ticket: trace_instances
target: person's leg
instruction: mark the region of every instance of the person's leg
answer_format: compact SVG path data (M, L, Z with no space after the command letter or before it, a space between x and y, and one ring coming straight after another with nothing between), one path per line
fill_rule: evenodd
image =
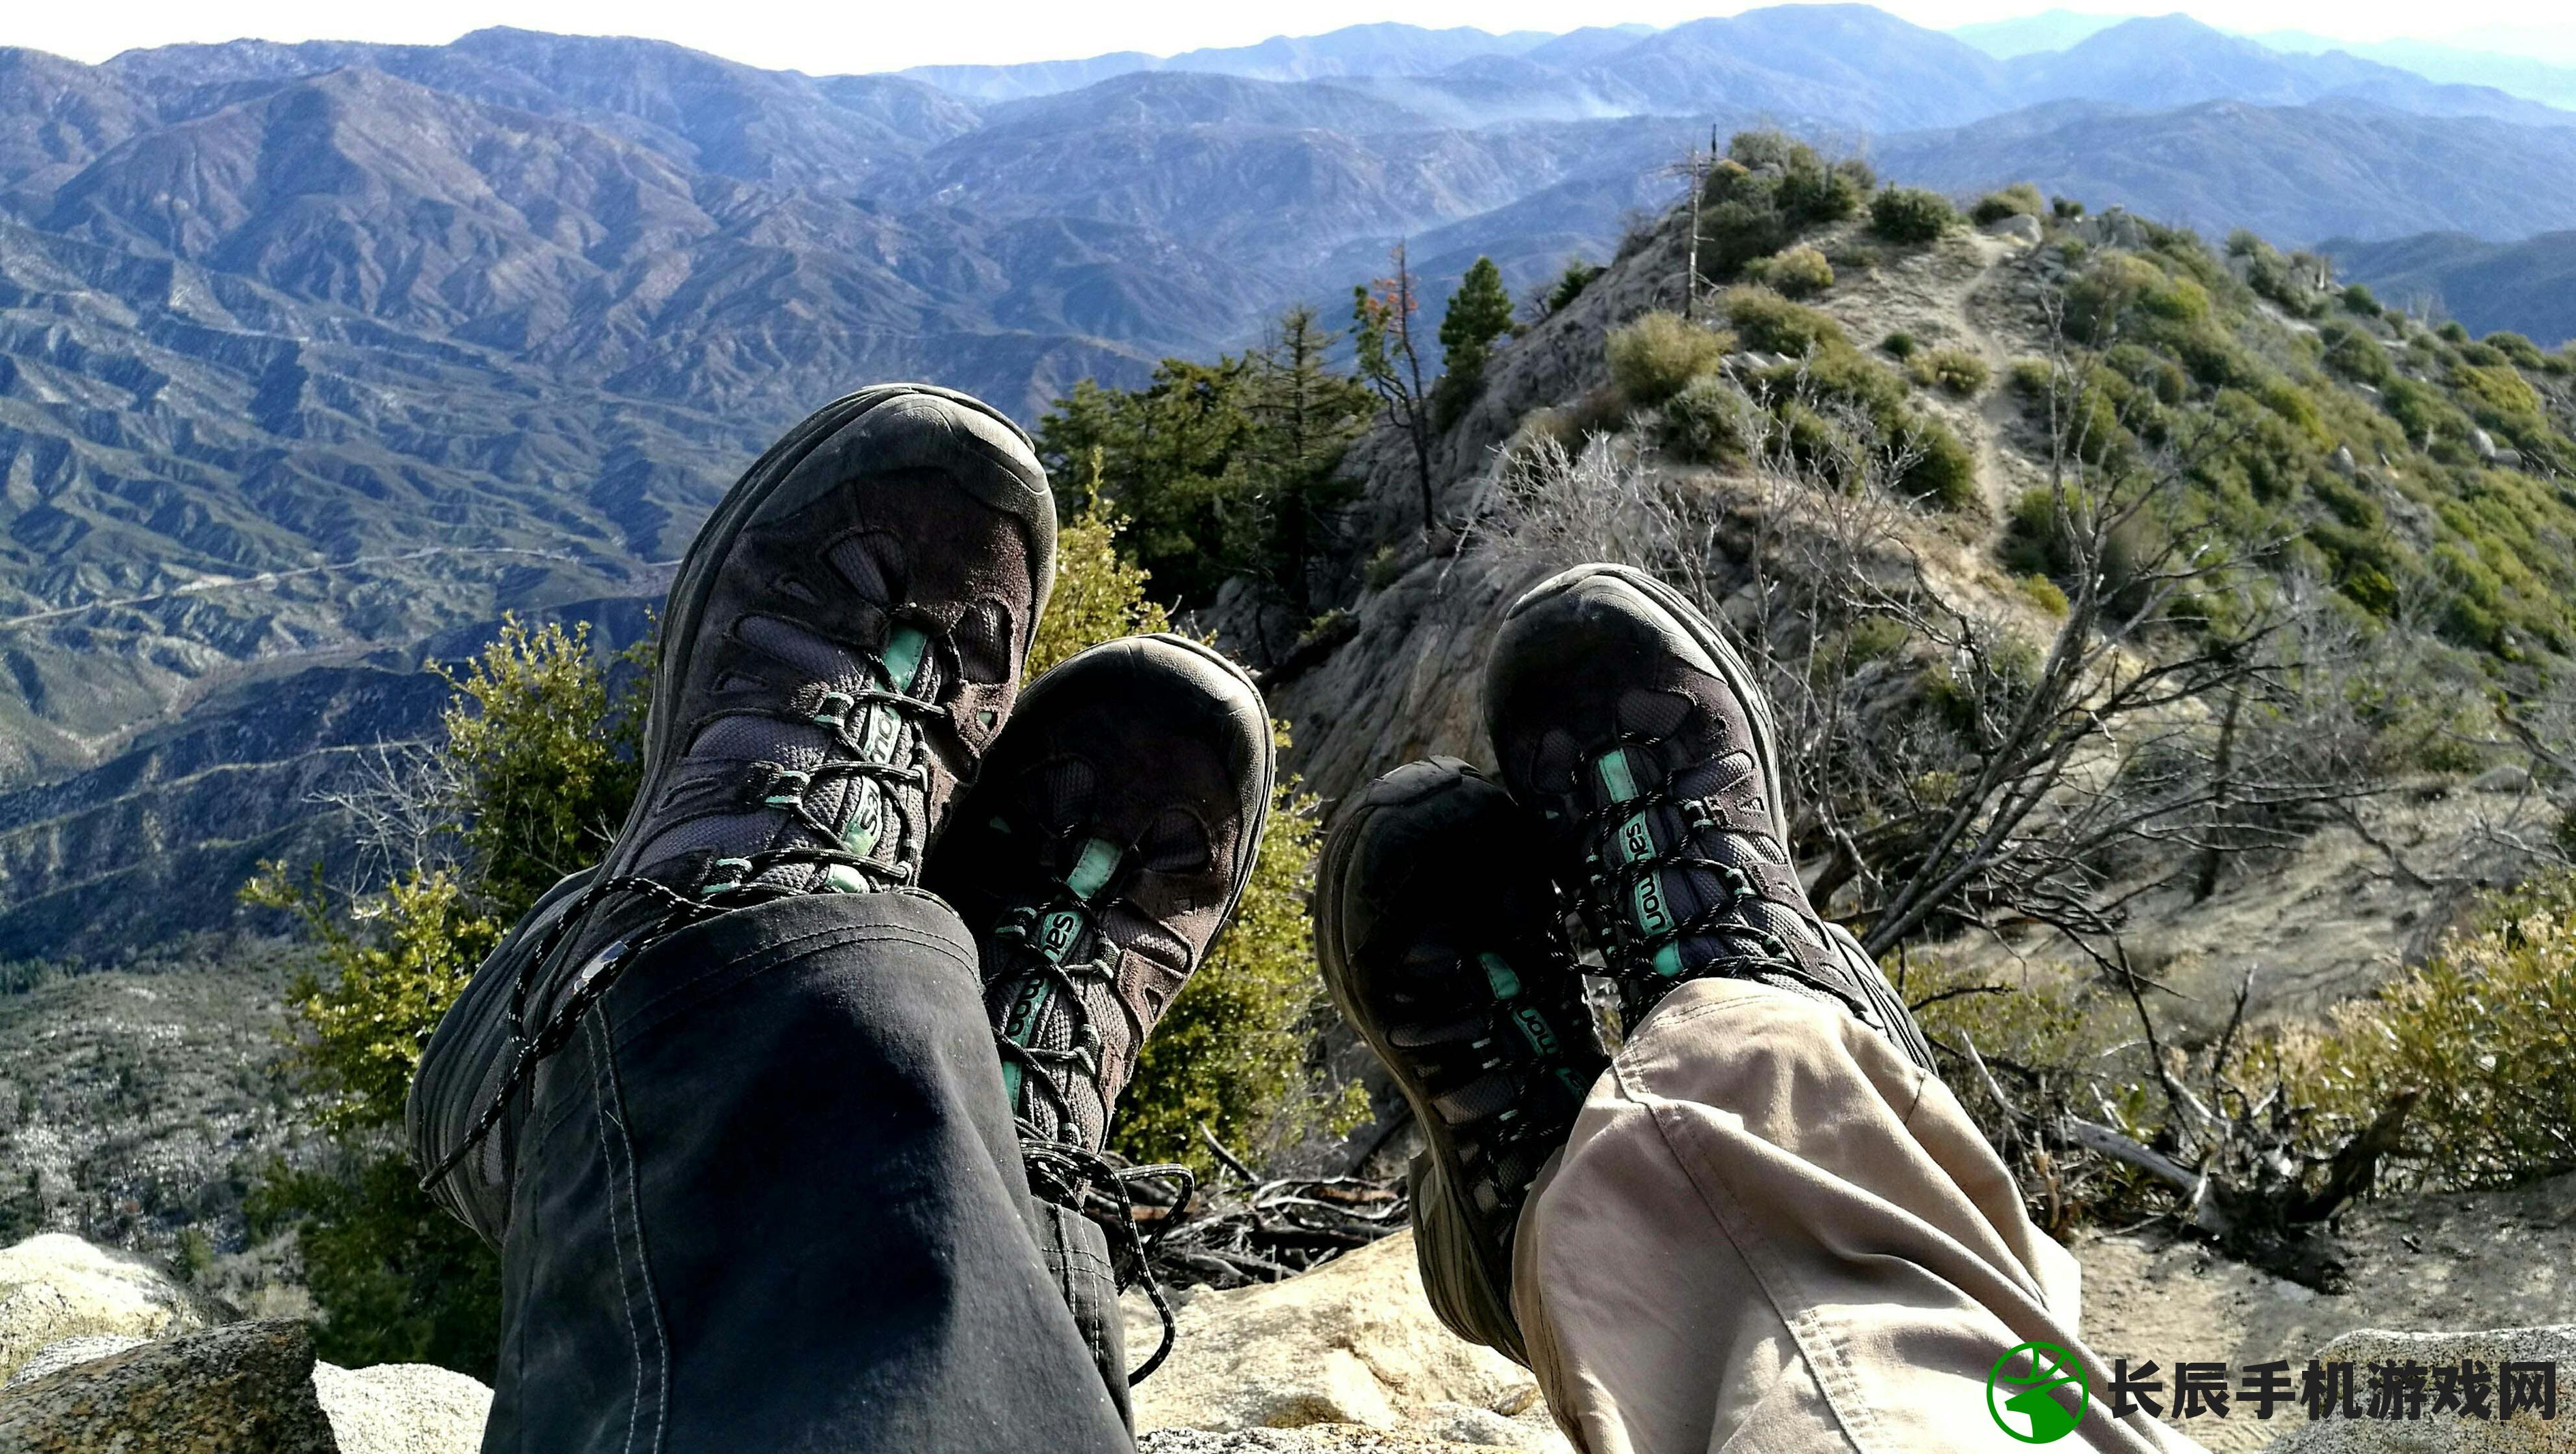
M2098 1381L2107 1370L2078 1336L2078 1271L2071 1257L2030 1223L2009 1175L1947 1088L1849 1015L1778 987L1732 979L1698 979L1675 990L1615 1056L1525 1210L1515 1250L1512 1302L1552 1412L1588 1454L1739 1448L1786 1454L2021 1448L2035 1428L2004 1385L1989 1413L1987 1374L2010 1349L2032 1340L2059 1346L2093 1372L2095 1401L2061 1447L2110 1451L2184 1450L2196 1447L2144 1416L2111 1419Z
M1128 1450L1113 1334L1083 1328L1063 1291L1107 1260L1098 1232L1031 1203L970 933L943 903L913 888L956 795L1003 730L1052 573L1053 507L1025 434L975 400L918 386L883 386L836 402L793 430L730 491L681 563L665 613L636 805L598 869L558 886L487 961L426 1048L409 1109L412 1144L435 1197L503 1250L506 1336L487 1448L568 1454L613 1450L891 1448Z
M948 907L923 893L793 897L679 930L636 959L535 1076L520 1133L505 1259L504 1341L486 1449L500 1451L882 1449L1127 1451L1123 1411L1103 1379L1097 1335L1079 1327L1049 1261L1086 1260L1095 1287L1109 1275L1097 1232L1084 1222L1072 1249L1040 1247L986 1015L974 944Z
M1559 1422L1592 1454L1733 1448L1788 1452L2007 1449L2054 1432L2083 1408L2076 1390L2004 1384L1989 1409L1988 1373L2020 1343L2041 1340L2079 1358L2073 1261L2030 1225L2013 1182L1934 1073L1929 1046L1874 962L1809 902L1791 854L1780 745L1753 675L1707 619L1671 590L1631 571L1587 566L1537 586L1508 610L1487 674L1487 718L1505 785L1547 824L1555 878L1568 888L1629 1033L1516 1228L1511 1302ZM2100 1408L2082 1410L2079 1447L2148 1451L2173 1438L2139 1416L2119 1422Z
M1320 950L1338 1002L1393 1071L1427 1128L1413 1211L1427 1293L1449 1326L1533 1365L1560 1423L1588 1454L1727 1449L1882 1453L2018 1446L1987 1412L1986 1373L2021 1341L2053 1342L2077 1358L2074 1263L2029 1223L2008 1174L1933 1073L1928 1045L1874 963L1808 903L1789 853L1777 742L1750 674L1705 619L1670 591L1629 571L1589 566L1534 588L1509 611L1486 683L1499 789L1458 764L1412 764L1378 781L1336 827L1319 887ZM1550 1082L1597 1065L1558 1028L1583 1002L1572 945L1554 944L1545 920L1571 909L1587 956L1631 1036L1574 1109ZM2105 1449L2192 1447L2140 1419L2115 1424L2098 1404L2083 1419L2084 1438ZM2029 1435L2052 1417L2008 1383L1995 1396L2004 1422ZM1539 1173L1528 1151L1564 1147Z

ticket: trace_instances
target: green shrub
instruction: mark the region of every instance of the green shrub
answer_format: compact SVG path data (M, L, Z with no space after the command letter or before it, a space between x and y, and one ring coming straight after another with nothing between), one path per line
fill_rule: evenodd
M2347 378L2382 388L2395 376L2394 366L2377 341L2363 330L2345 325L2328 324L2320 332L2325 346L2323 361L2326 367Z
M1701 263L1706 276L1720 280L1734 278L1749 263L1783 250L1808 230L1846 218L1858 210L1876 180L1864 162L1827 163L1814 149L1779 132L1766 130L1740 133L1731 141L1728 156L1714 165L1704 185L1700 223L1702 236Z
M2045 575L2030 574L2017 577L2015 584L2025 597L2051 615L2062 617L2067 614L2070 604L2062 589Z
M1720 376L1706 374L1692 380L1664 406L1658 444L1678 457L1694 463L1717 464L1739 460L1758 437L1762 426L1757 406L1741 391Z
M1990 381L1991 371L1982 358L1965 349L1945 348L1918 354L1909 362L1908 375L1919 386L1936 387L1961 398L1972 397L1982 391Z
M2518 367L2531 370L2540 370L2546 366L2547 357L2530 338L2518 332L2499 331L2488 335L2481 341Z
M1888 334L1879 344L1880 351L1901 362L1909 360L1916 354L1919 348L1918 341L1908 333L1899 331Z
M1822 252L1812 246L1800 245L1752 263L1745 268L1744 275L1751 282L1770 287L1790 299L1807 297L1831 287L1835 278L1833 268Z
M1871 228L1878 236L1900 244L1930 243L1959 224L1958 213L1948 200L1937 193L1918 188L1890 187L1879 192L1870 204Z
M1766 289L1743 286L1726 291L1719 303L1746 348L1796 357L1829 344L1846 343L1842 328L1829 315L1787 300Z
M1605 270L1578 257L1569 260L1548 293L1545 306L1548 313L1553 315L1569 305Z
M2372 291L2365 285L2357 282L2348 285L2341 291L2340 300L2347 311L2366 317L2378 317L2384 311Z
M1651 408L1674 396L1694 378L1716 370L1733 343L1726 333L1705 328L1667 311L1646 313L1611 331L1606 341L1607 364L1613 382L1632 404Z
M2074 199L2058 196L2051 199L2051 213L2060 220L2071 221L2084 217L2086 208L2083 203Z
M1946 424L1925 414L1914 413L1907 416L1896 436L1901 444L1917 453L1898 482L1907 493L1951 510L1964 510L1978 502L1974 455Z
M2446 1189L2495 1188L2576 1169L2576 898L2566 877L2558 875L2520 893L2492 901L2479 923L2447 940L2433 956L2368 999L2338 1008L2330 1031L2299 1063L2298 1089L2339 1123L2336 1130L2358 1129L2401 1093L2418 1097L2405 1125L2395 1163L2425 1185Z
M1994 223L2013 216L2041 217L2048 214L2048 205L2036 187L2028 182L2020 182L1986 195L1975 204L1970 213L1971 221L1981 226Z

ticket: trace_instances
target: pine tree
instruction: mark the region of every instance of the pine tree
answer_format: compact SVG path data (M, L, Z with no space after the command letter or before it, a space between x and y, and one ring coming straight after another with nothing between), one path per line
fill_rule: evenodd
M1375 399L1365 384L1327 369L1324 359L1336 335L1321 327L1312 309L1299 304L1281 317L1270 345L1255 356L1248 395L1253 431L1248 464L1271 576L1301 619L1312 607L1309 578L1314 528L1322 512L1350 493L1335 472L1350 442L1365 428Z
M1457 291L1450 297L1439 332L1445 370L1452 375L1479 372L1494 341L1510 332L1513 322L1513 307L1498 268L1489 256L1479 256L1466 272Z

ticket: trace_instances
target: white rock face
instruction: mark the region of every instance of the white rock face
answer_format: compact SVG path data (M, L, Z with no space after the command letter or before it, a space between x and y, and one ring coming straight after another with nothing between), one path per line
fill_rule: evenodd
M2422 1333L2361 1329L2336 1338L2317 1355L2322 1361L2352 1363L2357 1388L2367 1390L2371 1363L2441 1365L2477 1359L2493 1372L2506 1362L2555 1362L2561 1376L2556 1420L2545 1422L2525 1412L2508 1422L2431 1413L2414 1420L2329 1419L2304 1425L2271 1446L2265 1454L2499 1454L2562 1454L2575 1448L2576 1391L2565 1386L2565 1373L2576 1366L2576 1325L2487 1331Z
M1299 1278L1268 1286L1198 1293L1178 1312L1179 1340L1170 1361L1134 1392L1138 1429L1224 1432L1322 1425L1355 1426L1410 1438L1556 1453L1569 1447L1546 1420L1530 1373L1495 1352L1459 1339L1439 1324L1422 1292L1409 1233L1362 1248ZM1141 1357L1159 1334L1155 1322L1130 1303L1128 1332L1130 1351Z
M340 1454L477 1454L493 1397L492 1391L472 1377L428 1364L388 1364L353 1370L317 1362L313 1374L316 1395L335 1432Z
M48 1345L26 1361L6 1379L5 1387L15 1388L77 1365L113 1355L144 1344L147 1340L128 1335L99 1334L68 1338Z
M0 1382L14 1374L40 1351L71 1338L105 1335L148 1341L211 1326L218 1315L207 1302L177 1283L147 1258L96 1247L70 1234L46 1232L0 1251Z

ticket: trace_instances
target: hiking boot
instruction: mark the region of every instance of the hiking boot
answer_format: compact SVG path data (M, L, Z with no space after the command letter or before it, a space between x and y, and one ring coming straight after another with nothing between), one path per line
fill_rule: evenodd
M1210 649L1174 635L1116 640L1075 655L1034 682L931 863L926 883L953 904L977 936L1004 1079L1039 1195L1081 1209L1080 1175L1104 1145L1112 1113L1151 1032L1228 920L1250 876L1266 818L1274 773L1271 729L1259 691L1241 670Z
M1541 814L1553 875L1571 892L1589 941L1618 990L1625 1025L1634 1028L1676 984L1713 975L1756 980L1842 1006L1929 1071L1932 1061L1917 1027L1874 963L1823 921L1808 900L1790 854L1776 730L1749 669L1702 616L1674 591L1638 571L1589 564L1563 573L1528 591L1507 610L1485 679L1488 725L1504 781L1516 800Z
M1327 989L1346 1020L1384 1062L1414 1113L1426 1144L1412 1168L1418 1260L1433 1308L1453 1332L1528 1361L1509 1303L1512 1240L1520 1209L1544 1161L1562 1146L1591 1084L1607 1062L1593 1040L1579 979L1562 938L1538 825L1499 785L1454 758L1400 766L1365 789L1331 832L1318 875L1318 952Z
M730 909L799 893L869 893L913 886L955 791L971 779L1011 710L1029 643L1052 580L1056 522L1048 484L1023 431L971 397L918 385L886 385L841 398L792 429L731 488L687 551L667 598L635 804L600 866L552 891L493 955L442 1026L441 1062L492 1068L467 1087L480 1111L462 1145L443 1148L430 1179L440 1181L491 1129L527 1071L559 1045L632 955L674 929ZM507 1174L493 1145L473 1175L439 1194L481 1229Z

